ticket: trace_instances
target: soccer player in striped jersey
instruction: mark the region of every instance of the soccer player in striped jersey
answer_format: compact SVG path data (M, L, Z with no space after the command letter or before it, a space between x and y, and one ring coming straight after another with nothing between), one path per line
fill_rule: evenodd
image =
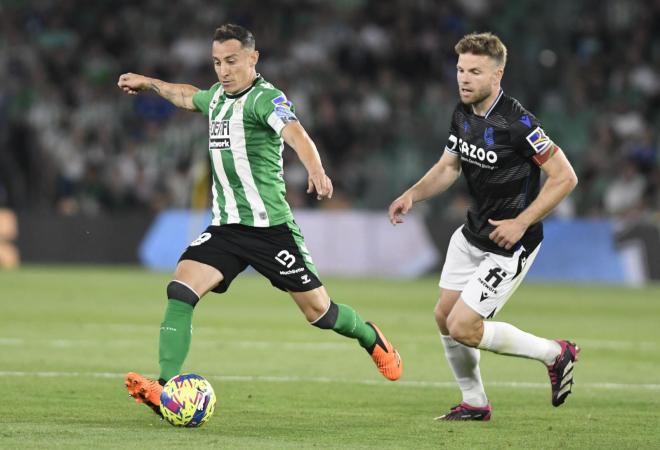
M498 37L490 33L463 36L455 48L458 55L457 76L460 99L452 118L448 142L440 159L419 181L391 204L388 215L392 224L400 223L413 204L439 194L455 182L461 172L465 175L472 201L465 224L456 231L450 241L439 285L441 290L435 313L446 355L463 395L462 402L437 419L444 420L490 420L491 408L485 393L479 369L479 349L506 355L534 359L546 365L551 381L551 399L554 406L560 406L570 393L573 380L573 367L579 348L569 341L544 339L525 332L507 323L488 321L498 313L522 281L539 251L543 235L542 220L577 185L576 175L562 151L545 133L538 120L517 101L503 93L500 84L506 61L506 48ZM547 182L540 188L540 170L547 174Z
M125 382L131 396L146 404L158 413L162 385L180 372L190 346L193 309L201 298L210 291L221 293L227 291L232 280L249 265L268 278L274 286L289 293L309 322L320 329L329 329L357 341L371 356L380 372L389 380L398 380L402 371L402 362L398 353L374 324L363 320L354 309L347 305L333 302L321 282L300 230L285 199L282 154L285 142L292 147L308 172L308 193L316 193L317 199L331 198L333 191L332 182L325 172L315 145L297 118L293 104L284 94L255 71L259 56L252 32L238 25L226 24L217 29L212 42L212 60L218 80L208 91L184 84L174 84L132 73L120 75L118 86L130 95L150 89L179 108L203 113L208 118L213 200L211 225L182 253L172 281L167 287L168 303L160 329L159 344L160 377L156 381L132 372L127 375Z

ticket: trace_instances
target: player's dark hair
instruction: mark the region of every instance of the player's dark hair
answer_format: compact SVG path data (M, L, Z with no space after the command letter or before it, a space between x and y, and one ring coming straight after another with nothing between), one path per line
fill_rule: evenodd
M255 47L255 39L251 31L239 25L233 24L224 24L215 30L215 32L213 40L221 43L230 40L235 39L239 41L243 48L247 48L253 50Z
M455 50L458 55L469 53L477 55L486 55L494 59L500 66L505 67L507 56L507 51L506 47L502 42L499 37L489 32L484 33L472 33L464 36L455 46Z

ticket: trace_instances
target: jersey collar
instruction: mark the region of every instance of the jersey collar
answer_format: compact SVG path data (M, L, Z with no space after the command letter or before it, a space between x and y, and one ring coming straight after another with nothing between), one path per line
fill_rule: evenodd
M262 79L260 74L258 73L257 73L255 78L251 85L242 91L236 94L230 94L225 92L225 94L226 98L231 99L235 99L240 97L247 93L250 90Z
M498 103L502 97L503 95L503 91L501 88L498 95L483 117L488 118L489 116L495 108ZM474 112L474 107L472 107L472 113L476 115L475 110Z

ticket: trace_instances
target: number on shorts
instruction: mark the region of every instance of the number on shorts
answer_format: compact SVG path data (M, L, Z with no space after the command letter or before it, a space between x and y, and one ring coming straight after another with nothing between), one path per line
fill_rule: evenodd
M295 263L296 259L292 254L286 250L282 250L275 256L275 260L276 260L281 264L289 268Z
M190 246L197 246L202 244L210 239L212 235L208 232L204 232L196 239L190 243Z

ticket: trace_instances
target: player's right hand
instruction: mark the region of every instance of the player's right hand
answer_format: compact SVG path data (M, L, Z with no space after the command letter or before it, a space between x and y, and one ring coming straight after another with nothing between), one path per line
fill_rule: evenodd
M310 173L308 177L308 186L307 193L311 193L316 192L317 196L317 200L321 200L325 198L332 198L333 191L333 187L332 182L328 176L323 172L316 172L314 173Z
M150 79L142 75L131 73L125 73L120 76L117 84L119 88L123 89L127 93L131 95L137 95L139 91L141 91L149 88Z
M392 225L394 225L405 222L401 216L406 215L412 208L413 202L412 195L408 193L405 193L391 203L388 212L389 219Z

